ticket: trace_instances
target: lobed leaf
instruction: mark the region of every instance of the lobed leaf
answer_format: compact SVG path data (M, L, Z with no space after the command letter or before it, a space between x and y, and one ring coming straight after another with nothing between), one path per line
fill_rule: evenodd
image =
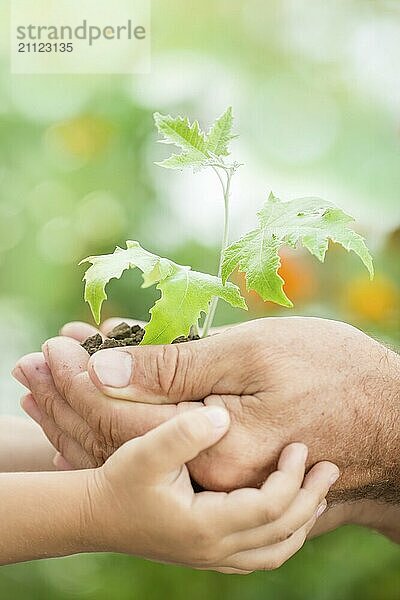
M85 286L84 299L88 302L97 325L100 322L101 310L102 305L107 296L105 292L105 288L109 281L114 278L119 279L125 270L131 268L138 268L149 277L153 273L160 261L159 257L143 249L137 241L126 241L127 249L117 247L113 254L94 256L89 257L83 260L80 264L88 262L93 266L88 268L84 276Z
M201 130L197 121L195 121L191 124L187 118L177 117L155 113L154 120L159 133L164 137L160 142L177 145L184 152L180 155L174 155L168 159L157 164L166 168L182 168L186 166L200 167L209 157L207 152L205 135Z
M193 271L189 267L180 265L144 250L137 241L128 241L126 249L117 248L113 254L90 257L81 262L91 263L84 276L85 286L85 299L89 304L96 322L100 322L102 304L107 297L105 289L111 279L120 277L125 270L138 267L143 273L143 288L159 283L157 287L161 292L161 297L150 311L151 317L149 324L145 327L146 331L142 344L167 344L182 335L188 335L191 326L197 323L202 312L207 312L212 298L218 296L233 306L246 309L246 304L241 295L238 287L230 283L224 285L221 279L210 275Z
M198 321L202 313L207 313L210 303L215 296L223 299L234 307L247 309L246 304L237 286L230 283L223 285L221 279L211 275L193 271L188 267L183 267L159 282L157 287L161 292L161 297L150 311L151 317L150 321L145 328L146 333L142 344L167 344L182 335L187 336L192 325Z
M286 295L283 289L284 282L278 273L280 265L279 249L285 245L296 247L299 242L323 263L328 246L329 240L340 244L349 251L355 252L360 258L373 278L373 265L371 256L363 238L348 226L354 219L332 204L318 198L301 198L284 203L271 194L258 214L259 227L250 232L227 248L224 254L222 277L224 283L236 268L246 273L247 288L255 291L265 300L272 301L284 306L291 307L292 303Z
M232 107L229 107L215 122L209 131L207 137L207 151L217 156L228 156L229 154L228 143L237 136L232 135L233 118Z
M216 158L229 155L228 145L230 140L234 137L231 133L233 121L232 109L228 108L215 122L207 135L201 130L198 121L191 122L186 118L154 113L154 120L159 133L163 136L162 143L173 144L182 150L181 154L173 154L168 158L156 164L165 168L180 169L191 167L196 170L200 169L213 163Z

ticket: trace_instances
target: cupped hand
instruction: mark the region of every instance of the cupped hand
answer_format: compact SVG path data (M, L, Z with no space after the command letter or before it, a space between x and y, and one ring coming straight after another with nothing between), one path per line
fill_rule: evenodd
M339 466L342 475L333 492L337 498L357 499L366 495L386 493L380 484L385 473L386 481L392 476L387 450L395 433L394 421L396 412L391 395L396 367L393 353L356 329L346 324L322 319L293 317L262 319L237 326L203 340L176 345L136 347L101 351L90 358L77 342L65 337L49 340L44 347L46 357L35 355L22 359L19 363L38 406L42 427L66 459L75 466L89 466L103 461L124 441L147 431L181 411L196 409L203 404L227 407L230 413L232 425L227 435L216 446L204 452L190 464L191 475L206 489L228 490L247 485L259 485L274 468L280 452L286 444L300 440L309 446L308 467L323 459L331 460ZM93 332L79 324L67 326L62 333L82 338ZM386 428L385 445L381 444L380 435ZM109 330L114 323L107 323L105 329ZM27 398L24 406L32 402L32 398Z
M216 407L208 407L178 416L143 436L127 443L120 449L100 468L93 471L88 487L90 518L96 528L96 538L103 550L134 554L154 560L231 573L246 573L261 569L276 569L301 548L311 528L326 506L325 496L339 473L336 466L328 462L319 463L304 477L307 448L302 444L292 444L284 449L279 459L277 471L270 475L260 489L248 488L229 493L211 492L194 493L185 463L193 459L202 451L216 443L226 433L229 423L229 416L226 410Z
M44 353L40 352L30 354L20 359L13 372L14 377L31 391L23 398L21 404L26 413L40 425L51 442L59 452L56 462L57 468L88 468L101 465L118 448L127 441L143 434L183 411L200 408L204 403L187 402L176 405L154 406L138 403L128 403L110 399L99 391L90 379L87 372L89 356L79 343L100 332L86 322L71 322L62 328L60 337L49 340L43 347ZM112 318L103 323L100 333L105 335L122 321L143 325L140 321L120 318Z

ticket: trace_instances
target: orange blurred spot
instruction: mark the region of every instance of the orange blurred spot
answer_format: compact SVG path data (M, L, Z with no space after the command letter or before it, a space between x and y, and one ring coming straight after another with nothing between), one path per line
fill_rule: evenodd
M303 303L314 297L317 290L317 281L313 271L310 265L304 256L291 254L285 252L281 257L281 267L278 274L285 280L284 289L285 293L294 304ZM234 279L241 289L250 310L257 312L270 312L281 307L269 301L264 302L258 294L254 291L246 292L245 275L242 273L235 273Z
M304 256L298 255L291 255L288 253L281 256L282 265L279 271L280 276L285 280L284 290L287 296L291 299L294 304L307 301L316 295L317 287L317 281L310 263Z
M345 291L345 299L346 307L358 315L372 321L383 321L398 310L399 296L399 291L391 280L384 276L380 275L372 281L363 278L352 280L348 285Z

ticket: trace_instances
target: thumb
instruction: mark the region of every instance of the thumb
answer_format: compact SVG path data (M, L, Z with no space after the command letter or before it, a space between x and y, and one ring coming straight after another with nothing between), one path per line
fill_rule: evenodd
M242 375L239 362L245 360L237 351L229 333L222 333L203 340L160 346L125 347L99 351L92 356L88 365L88 372L93 382L103 393L114 398L154 404L172 403L201 400L210 394L241 393L240 382Z
M155 480L179 469L185 464L192 460L201 452L214 444L226 433L230 421L228 411L221 407L214 406L201 408L193 411L186 411L175 417L143 436L127 443L110 459L118 458L118 465L129 463L132 476L142 482ZM125 460L121 460L123 452Z

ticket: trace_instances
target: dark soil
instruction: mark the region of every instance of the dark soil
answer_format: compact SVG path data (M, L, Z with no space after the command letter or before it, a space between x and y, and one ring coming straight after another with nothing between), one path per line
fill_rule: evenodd
M131 346L136 346L140 344L145 334L145 330L138 325L130 326L126 323L122 322L111 331L104 340L100 334L97 334L86 339L81 345L91 355L100 350L118 347ZM198 335L191 334L187 337L183 336L179 337L172 342L173 344L186 342L200 339Z

